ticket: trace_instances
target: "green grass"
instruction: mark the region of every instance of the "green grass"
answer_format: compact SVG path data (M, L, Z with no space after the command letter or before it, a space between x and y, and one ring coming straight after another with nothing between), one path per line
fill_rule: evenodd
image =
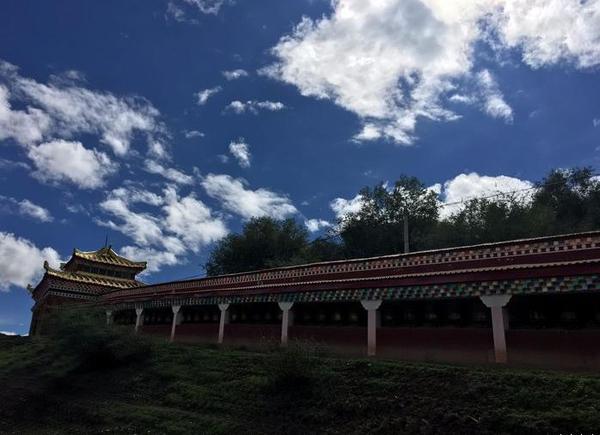
M140 347L142 357L118 359L117 363L96 364L82 363L81 353L70 353L50 339L0 338L0 433L260 433L279 434L338 433L342 434L387 433L597 433L600 428L600 375L485 367L470 367L342 358L320 354L305 346L293 346L286 352L273 350L253 351L153 342Z

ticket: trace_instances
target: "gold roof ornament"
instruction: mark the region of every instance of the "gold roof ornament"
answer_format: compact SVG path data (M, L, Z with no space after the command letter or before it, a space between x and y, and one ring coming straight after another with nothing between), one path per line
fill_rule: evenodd
M109 245L95 251L83 251L76 249L73 250L73 257L67 264L77 258L104 264L135 269L141 271L145 269L148 263L144 262L138 262L130 260L117 254L110 245Z

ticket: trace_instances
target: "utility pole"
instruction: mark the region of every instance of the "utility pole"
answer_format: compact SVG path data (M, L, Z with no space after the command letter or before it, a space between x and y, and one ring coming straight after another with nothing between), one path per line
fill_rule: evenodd
M403 223L404 253L408 253L409 251L409 233L408 220L408 216L404 215L403 219Z

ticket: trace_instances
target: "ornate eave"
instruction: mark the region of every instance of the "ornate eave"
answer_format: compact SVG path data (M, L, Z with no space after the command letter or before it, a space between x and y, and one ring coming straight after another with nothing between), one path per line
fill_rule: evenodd
M134 280L115 277L111 277L95 274L80 271L76 272L71 272L67 270L59 270L51 268L47 262L45 262L44 267L47 276L54 277L69 281L93 285L115 289L129 289L139 287L145 285L141 281Z

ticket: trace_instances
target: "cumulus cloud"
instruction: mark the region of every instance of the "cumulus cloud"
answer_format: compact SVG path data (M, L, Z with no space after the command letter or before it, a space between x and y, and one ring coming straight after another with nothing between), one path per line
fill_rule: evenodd
M183 197L179 196L175 187L167 186L160 195L156 193L133 186L127 185L111 191L105 200L100 203L100 208L115 219L97 220L98 224L109 227L126 235L136 244L121 248L123 255L143 261L149 261L147 273L156 272L162 267L185 261L183 256L189 252L197 252L203 247L218 240L227 234L228 230L222 218L212 212L210 208L192 194ZM153 211L139 211L135 206L140 203L156 207Z
M332 227L331 223L325 220L321 219L309 219L304 221L306 228L307 226L308 231L312 233L317 232L323 229Z
M150 173L160 175L169 180L179 184L193 184L194 180L193 177L173 168L168 168L155 161L151 160L146 160L145 165L145 170Z
M15 213L24 216L30 217L41 222L50 222L54 220L50 212L45 208L34 203L27 199L19 201L12 197L8 197L0 195L0 211L12 214Z
M158 120L159 112L147 101L141 98L128 97L120 98L110 93L93 91L83 87L60 82L46 84L21 76L15 66L6 62L0 61L0 78L5 84L0 91L0 123L12 120L16 127L4 131L5 136L9 135L22 144L28 145L52 137L67 139L78 133L98 134L101 142L109 146L116 155L123 155L127 153L135 132L145 133L150 137L161 132L163 127ZM12 110L8 102L9 96L28 105L25 111Z
M251 163L250 161L251 157L249 146L242 137L236 141L232 141L229 145L229 151L234 157L238 162L241 167L246 168L250 167Z
M285 109L286 106L282 103L268 100L264 101L250 100L243 102L238 100L234 100L227 105L224 110L226 112L232 112L238 114L240 114L248 112L254 114L258 114L258 112L262 110L271 111L279 111Z
M53 221L53 217L47 209L36 204L26 199L19 202L19 210L21 214L31 217L42 222L49 222Z
M237 214L246 219L257 217L269 216L277 219L281 219L293 214L297 213L297 210L288 198L263 188L255 190L248 189L242 179L236 179L228 175L220 174L221 175L209 174L201 182L208 195L220 201L223 207L228 210Z
M40 249L31 241L6 232L0 232L0 291L8 291L11 286L21 287L25 287L29 284L35 284L41 277L43 273L43 262L47 260L52 267L59 267L61 261L58 252L49 247Z
M163 210L166 216L165 225L168 230L173 233L185 243L187 247L196 252L201 247L218 240L225 236L228 232L224 222L220 219L214 217L211 210L201 201L195 198L193 194L179 199L176 190L168 187L165 191L165 203Z
M151 248L128 245L121 248L120 250L120 254L134 261L147 261L147 267L142 275L149 274L160 271L164 266L172 266L185 263L185 260L179 257L172 252Z
M338 220L343 220L348 214L353 213L357 213L363 207L364 201L362 195L358 194L353 198L349 199L342 198L340 197L336 198L330 202L330 207L335 214Z
M187 139L190 139L199 137L203 137L206 135L202 132L197 130L186 130L182 133L184 133L184 137Z
M216 87L205 89L198 92L195 95L197 99L197 104L200 105L205 105L210 98L214 95L218 93L222 90L222 86L216 86Z
M234 69L236 70L232 70L222 71L223 76L228 80L230 81L232 80L236 80L240 78L247 77L249 74L246 70L242 69Z
M538 68L563 61L570 62L581 68L587 68L600 64L600 2L596 0L581 1L577 0L507 0L500 2L501 6L495 15L493 24L497 27L503 43L508 47L521 49L524 62L534 68Z
M512 121L513 117L513 112L511 107L506 102L493 75L487 70L483 70L477 74L477 79L482 97L484 111L489 115L495 118L501 118L508 122Z
M16 332L8 331L0 331L0 334L11 336L15 336L18 335Z
M105 179L116 171L118 167L105 153L92 149L85 148L81 142L60 140L55 140L30 147L27 154L37 169L32 174L43 182L66 182L71 183L82 189L94 189L105 185Z
M486 197L492 195L515 192L518 198L525 200L531 199L534 193L534 184L529 181L503 175L497 176L486 176L473 172L468 174L460 174L453 178L444 182L443 185L437 184L429 188L440 195L441 200L440 217L445 218L459 211L464 207L464 202L475 198Z
M291 34L282 37L272 50L277 62L263 69L262 73L297 87L302 95L329 100L359 116L363 122L363 129L355 135L354 140L364 141L384 138L400 144L412 144L417 121L421 118L442 121L458 120L459 116L447 107L448 94L460 95L457 89L471 75L476 53L475 46L478 41L489 42L492 49L500 50L509 48L522 49L524 62L536 68L566 60L581 68L600 64L600 2L596 0L460 0L449 2L433 0L385 0L377 2L365 2L361 0L340 0L332 2L331 14L315 20L304 17ZM483 110L492 116L507 120L512 119L512 111L499 92L496 84L479 94Z
M21 144L28 145L40 141L49 129L51 124L51 120L49 116L39 109L32 107L28 107L24 110L13 110L9 101L10 93L7 87L0 85L0 140L12 139Z
M181 0L188 4L194 6L201 12L205 14L210 14L217 15L221 8L226 2L226 0Z

